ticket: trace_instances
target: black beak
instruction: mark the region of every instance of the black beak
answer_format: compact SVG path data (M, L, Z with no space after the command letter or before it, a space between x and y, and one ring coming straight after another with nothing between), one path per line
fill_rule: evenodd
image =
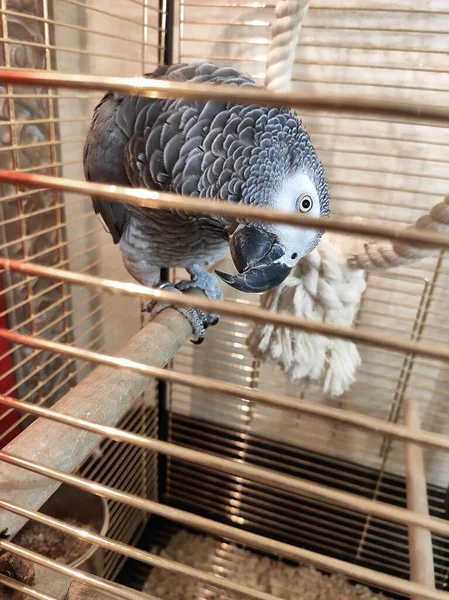
M285 254L285 248L278 243L274 234L256 228L250 225L240 225L231 237L230 244L231 256L236 267L241 275L231 275L219 271L215 271L220 278L235 289L249 293L260 293L274 288L285 280L291 270L281 259Z

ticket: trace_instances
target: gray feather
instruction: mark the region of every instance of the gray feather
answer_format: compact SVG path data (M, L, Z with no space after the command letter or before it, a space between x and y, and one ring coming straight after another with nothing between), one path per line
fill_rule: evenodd
M296 115L291 110L256 106L244 106L227 102L205 102L180 99L155 99L109 93L95 109L85 146L83 158L86 180L122 185L165 190L192 196L221 198L230 201L269 206L285 176L302 168L314 182L320 196L321 214L328 215L328 193L324 170L315 153L309 137ZM222 247L228 224L226 220L216 217L196 217L177 212L140 209L111 202L103 198L93 198L95 212L101 214L116 244L125 236L129 248L136 247L142 253L151 246L151 256L164 265L182 266L176 258L176 253L183 252L182 263L197 258L201 248L201 260L210 262L210 257ZM230 67L218 67L208 61L197 65L183 64L160 67L146 77L172 81L243 86L257 86L253 80Z

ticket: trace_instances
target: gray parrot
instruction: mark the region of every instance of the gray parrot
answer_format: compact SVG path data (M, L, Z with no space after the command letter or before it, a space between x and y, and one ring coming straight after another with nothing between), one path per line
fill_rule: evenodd
M156 99L108 92L95 109L83 152L84 172L87 181L167 191L188 196L217 199L318 216L329 216L329 193L324 169L300 120L290 109L212 101L199 101L180 99ZM116 203L96 196L93 202L95 212L100 214L115 243L119 244L125 267L139 283L152 287L168 287L172 291L183 292L193 287L201 288L209 299L221 300L223 296L216 276L204 268L223 258L229 249L238 274L216 273L224 282L241 291L259 294L281 284L299 260L314 249L322 236L322 231L283 225L232 220L215 216L189 215L181 211L155 210ZM257 87L252 79L232 68L204 62L199 64L179 64L161 67L144 77L163 79L170 81ZM190 308L178 307L190 322L198 343L204 340L206 326L216 324L218 316ZM161 268L184 267L192 281L181 281L174 286L160 280ZM162 303L150 303L146 309L154 316L169 305Z

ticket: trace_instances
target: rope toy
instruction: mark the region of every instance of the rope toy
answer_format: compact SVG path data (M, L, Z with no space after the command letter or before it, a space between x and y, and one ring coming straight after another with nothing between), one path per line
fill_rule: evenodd
M279 0L275 9L275 19L272 25L271 34L271 41L267 59L265 82L265 87L271 91L288 91L291 86L292 73L295 57L295 53L301 28L309 7L309 0Z
M439 249L399 243L392 240L373 240L326 233L319 245L311 254L301 260L292 273L282 284L262 297L261 304L264 308L313 320L351 326L355 320L366 285L365 272L384 270L404 265L410 265L422 259L439 253ZM310 380L321 383L324 393L333 396L340 396L346 392L355 380L357 368L362 364L359 351L353 342L303 332L280 326L255 324L252 329L247 341L250 350L256 359L279 366L292 382ZM276 7L271 43L267 59L265 86L272 91L287 91L290 87L296 47L303 21L307 13L309 2L304 0L280 0ZM444 200L432 208L429 214L422 217L416 222L415 228L449 234L449 194Z

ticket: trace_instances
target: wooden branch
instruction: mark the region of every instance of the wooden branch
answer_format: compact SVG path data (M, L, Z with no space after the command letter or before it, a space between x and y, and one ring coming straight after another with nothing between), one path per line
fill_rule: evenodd
M410 581L422 584L432 588L435 587L435 582L432 539L431 532L427 529L412 524L409 528L409 547ZM408 441L405 445L405 458L407 482L407 509L428 516L429 513L423 447ZM411 428L416 430L421 428L418 407L415 401L407 397L404 401L404 414L405 424ZM411 600L423 600L423 596L411 596Z
M104 425L115 426L150 384L147 376L122 371L111 367L98 366L79 384L54 405L53 410ZM76 470L102 439L99 435L50 421L43 418L39 418L4 448L5 452L70 473ZM118 355L138 362L160 367L165 366L192 334L191 327L187 320L175 309L169 308L162 312L133 337L121 350ZM59 487L61 483L8 464L2 464L0 471L0 487L2 499L20 506L38 510ZM6 530L11 539L28 520L5 510L0 510L0 531Z
M73 581L70 585L64 600L116 600L119 598L115 595L109 594L109 593L100 591L92 587L77 581Z

